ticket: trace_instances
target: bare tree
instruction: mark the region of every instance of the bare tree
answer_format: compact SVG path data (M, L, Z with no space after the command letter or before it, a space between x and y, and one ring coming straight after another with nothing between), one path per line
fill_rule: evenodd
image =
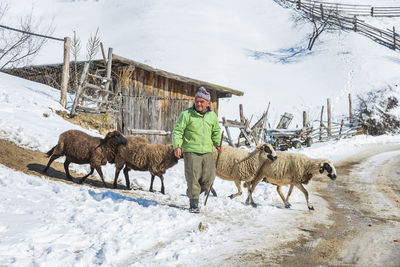
M82 44L81 40L77 35L75 31L73 31L74 35L71 44L71 48L70 50L74 61L73 66L72 74L73 80L74 85L73 86L76 92L79 85L80 72L83 71L78 69L78 59L80 56L82 46L80 45ZM87 59L89 64L90 64L97 54L99 50L101 40L100 39L99 34L99 30L98 27L94 35L90 35L86 45L86 59Z
M78 73L77 61L80 53L81 47L81 41L79 37L77 36L75 30L71 45L71 51L74 63L73 66L73 86L75 90L76 91L78 87L79 80Z
M2 25L2 23L6 18L8 7L4 2L0 2L0 69L3 69L7 67L14 67L19 65L28 64L38 53L43 46L47 41L47 39L37 35L50 35L54 32L54 28L51 25L44 30L41 30L40 21L34 21L33 12L20 20L18 30ZM36 33L36 35L32 35L31 33Z
M316 41L322 33L326 31L330 32L340 30L341 28L338 11L337 9L325 9L324 11L322 4L318 6L314 3L313 5L304 7L298 12L293 16L293 20L296 26L307 24L312 24L312 32L309 36L308 49L311 51Z
M95 57L99 50L101 40L100 39L98 35L99 31L99 29L98 27L93 37L91 34L87 44L87 58L90 64L94 57Z

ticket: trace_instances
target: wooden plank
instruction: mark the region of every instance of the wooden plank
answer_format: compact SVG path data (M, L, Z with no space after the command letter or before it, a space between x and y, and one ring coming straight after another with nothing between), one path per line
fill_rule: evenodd
M171 135L171 131L158 130L140 129L128 129L128 132L131 134L148 135L160 135L164 136L167 135Z
M86 82L84 85L84 87L97 90L104 91L104 86L100 86L96 85Z
M249 144L250 145L253 143L250 137L246 132L245 129L240 129L240 130L244 137L247 141Z
M78 111L82 111L90 113L99 114L106 113L107 111L106 109L90 108L92 107L80 106L80 105L76 107L77 112Z
M225 126L225 129L227 133L228 144L233 147L234 147L232 139L229 128L228 126ZM224 116L223 118L222 116L223 124L225 124L226 120Z
M328 125L328 135L331 136L332 121L332 117L331 102L330 98L328 98L327 101L327 109Z
M222 122L223 126L227 127L242 128L246 128L246 127L245 123L240 122L231 120L225 120L225 123L224 121Z
M80 95L83 89L83 84L86 78L86 74L87 74L89 68L89 64L87 63L85 63L82 74L81 75L79 84L75 97L72 108L71 109L71 115L73 116L75 115L75 111L79 101Z
M82 92L80 96L86 99L87 100L97 103L105 104L109 102L109 101L101 99L94 98L83 93Z
M60 99L60 103L65 109L66 107L66 99L68 86L70 74L70 38L65 36L64 41L64 52L63 63L61 81L61 89L60 87L61 94Z
M88 74L89 76L94 78L104 80L111 81L111 79L106 77L101 76L89 73Z
M322 128L323 124L322 119L323 121L323 116L324 106L322 106L321 112L320 123L319 140L323 139L322 138Z

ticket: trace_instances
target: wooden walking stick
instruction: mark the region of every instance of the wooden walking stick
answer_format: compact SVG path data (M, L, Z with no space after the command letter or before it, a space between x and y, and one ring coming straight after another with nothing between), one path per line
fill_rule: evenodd
M212 189L213 183L212 183L207 193L206 198L204 204L205 207L210 193ZM216 170L217 168L220 155L220 153L218 149L218 153L216 161ZM222 142L224 134L224 131L223 130L221 136L220 145L219 144L220 148L222 146Z

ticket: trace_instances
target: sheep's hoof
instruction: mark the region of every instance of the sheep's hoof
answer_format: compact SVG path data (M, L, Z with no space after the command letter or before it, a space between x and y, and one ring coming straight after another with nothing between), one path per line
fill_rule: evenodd
M291 206L290 202L289 204L288 202L286 205L285 203L285 208L290 208Z
M314 210L314 207L313 206L309 206L308 209L310 210Z
M257 204L253 202L252 204L251 202L251 205L253 208L257 208Z
M230 199L233 199L234 197L233 193L232 195L229 196ZM246 204L248 204L247 201Z

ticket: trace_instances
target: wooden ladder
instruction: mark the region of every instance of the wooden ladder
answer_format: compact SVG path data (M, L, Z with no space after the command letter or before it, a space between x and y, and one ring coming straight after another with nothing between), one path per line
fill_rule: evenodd
M89 72L89 68L90 64L86 62L83 69L80 79L71 111L70 115L75 116L77 112L91 113L98 114L105 113L109 111L116 99L117 95L110 91L111 76L112 58L112 48L109 48L108 55L108 59L106 62L106 75L102 76L98 74L98 70L93 74ZM88 77L90 77L94 80L99 80L101 85L98 85L88 82ZM89 95L88 90L92 91L91 95ZM110 98L109 96L113 96Z

